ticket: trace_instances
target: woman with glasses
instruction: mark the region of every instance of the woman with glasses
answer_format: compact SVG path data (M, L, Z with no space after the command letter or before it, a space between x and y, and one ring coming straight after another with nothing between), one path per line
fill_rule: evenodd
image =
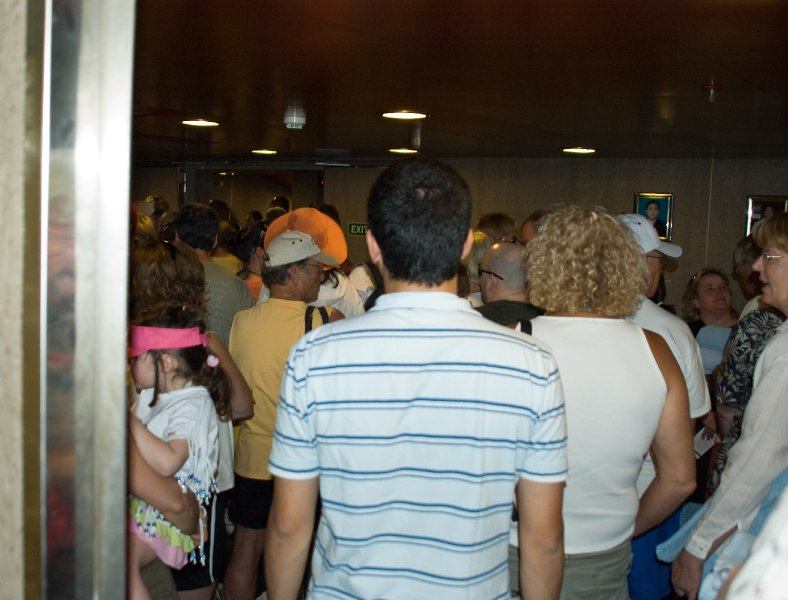
M567 207L547 215L537 235L526 247L531 302L547 311L532 321L533 336L546 342L555 353L564 389L567 425L569 469L563 507L566 558L561 599L588 598L591 589L597 598L628 600L627 574L631 559L630 538L646 531L665 520L694 488L694 462L686 386L681 371L663 338L626 320L638 309L647 274L641 251L623 225L602 208ZM639 500L636 479L648 451L652 453L658 474Z
M772 484L788 466L788 355L788 323L783 322L766 346L755 366L752 390L743 418L741 435L731 450L717 490L704 507L704 512L690 532L681 552L673 563L673 585L678 594L694 597L700 586L704 562L730 532L747 524ZM763 302L788 314L788 214L779 214L765 221L755 229L753 236L756 243L764 250L753 265L763 284ZM731 598L779 597L785 589L784 570L777 566L786 559L776 555L777 562L761 562L760 568L744 569L731 587ZM770 580L775 597L765 592L770 568L776 577ZM764 531L779 524L769 521Z

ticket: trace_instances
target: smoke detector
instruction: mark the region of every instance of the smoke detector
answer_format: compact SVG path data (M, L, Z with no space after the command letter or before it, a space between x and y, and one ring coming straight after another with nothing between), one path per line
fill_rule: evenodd
M284 120L284 124L287 129L291 129L298 130L302 129L306 121L305 113L302 108L295 106L291 106L285 111Z

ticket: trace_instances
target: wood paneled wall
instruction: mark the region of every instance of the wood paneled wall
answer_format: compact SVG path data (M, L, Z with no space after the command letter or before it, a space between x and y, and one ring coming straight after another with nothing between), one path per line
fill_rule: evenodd
M555 204L568 203L601 205L614 212L632 212L634 192L668 192L674 194L673 240L684 248L684 253L675 271L666 274L669 303L678 304L685 285L692 273L705 265L715 265L728 272L731 267L731 253L736 242L745 232L748 195L788 195L788 160L688 160L670 159L652 160L579 158L553 159L465 159L448 161L468 181L474 200L474 222L485 212L500 211L510 214L519 222L533 210ZM338 169L326 172L325 201L336 205L344 221L364 221L366 195L379 169ZM363 238L349 238L351 260L366 260ZM734 285L734 303L740 309L744 304L738 288Z
M568 203L601 205L614 212L632 212L634 192L666 192L674 194L673 240L684 248L684 253L675 271L666 274L669 303L679 304L684 287L692 273L705 265L714 265L730 271L732 248L746 230L747 195L788 195L788 160L758 160L606 159L592 158L523 159L456 159L447 161L465 178L471 189L474 202L474 223L484 212L501 211L512 215L518 222L537 208ZM324 201L338 207L346 232L348 222L366 222L365 201L370 188L381 168L338 168L325 171ZM240 173L236 178L232 205L238 218L270 193L249 179L253 175ZM348 236L350 259L357 263L367 259L363 236ZM296 207L311 204L313 197L299 198L298 190L283 190ZM139 189L144 179L152 176L135 170L133 190ZM734 285L734 303L740 309L744 304L738 288ZM169 176L159 173L160 181L173 181Z

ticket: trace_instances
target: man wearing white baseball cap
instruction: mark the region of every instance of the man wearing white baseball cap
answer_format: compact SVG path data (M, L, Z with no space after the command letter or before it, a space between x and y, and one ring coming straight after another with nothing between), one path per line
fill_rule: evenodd
M232 556L225 575L225 589L228 598L254 598L258 565L264 549L265 528L273 495L273 482L268 467L281 381L288 353L293 345L307 332L331 320L343 317L340 312L329 309L314 310L307 304L316 300L323 278L323 265L336 265L339 259L321 251L311 236L303 232L286 230L275 237L268 246L263 277L270 290L270 299L236 314L230 334L229 346L230 352L251 388L255 404L253 417L240 424L235 457L235 490L230 514L236 526L234 535Z
M618 219L631 233L642 251L649 270L650 278L644 292L643 302L632 320L641 327L656 332L664 338L674 355L684 376L688 391L690 417L694 419L701 417L709 412L711 405L698 344L684 321L658 306L648 298L656 291L667 257L678 258L683 253L680 246L660 239L652 223L641 214L619 214ZM656 560L655 553L656 545L669 537L678 529L678 511L660 526L634 539L632 543L633 561L628 580L630 596L633 600L657 600L671 593L669 566ZM639 476L637 486L639 494L643 493L656 475L654 465L648 455Z

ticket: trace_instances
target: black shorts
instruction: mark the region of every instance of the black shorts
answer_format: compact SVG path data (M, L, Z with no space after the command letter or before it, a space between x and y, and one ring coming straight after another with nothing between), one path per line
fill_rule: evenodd
M203 588L222 580L227 560L227 534L224 516L226 501L226 494L232 494L232 490L215 495L211 503L207 508L209 539L204 545L205 565L200 564L198 555L196 564L188 563L180 570L171 570L177 591L185 591Z
M251 529L265 529L273 499L273 480L262 480L247 478L236 474L230 513L231 518L234 523Z

